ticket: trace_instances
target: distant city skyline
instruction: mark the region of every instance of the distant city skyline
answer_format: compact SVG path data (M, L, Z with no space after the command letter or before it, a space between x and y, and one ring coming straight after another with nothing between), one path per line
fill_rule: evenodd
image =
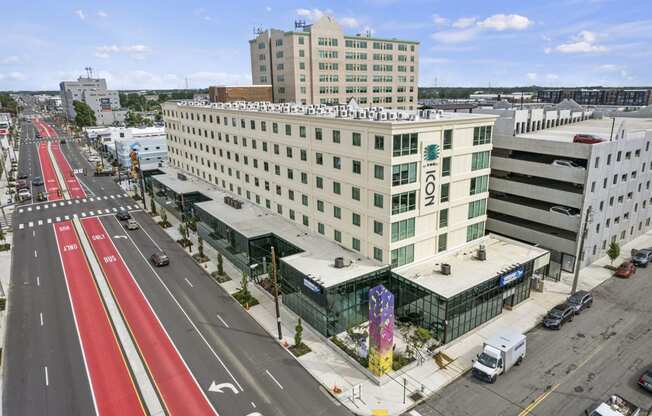
M476 1L436 2L421 0L363 0L357 3L341 2L250 1L235 9L203 1L187 1L181 6L170 1L152 3L116 1L111 3L91 1L83 2L65 0L55 3L10 5L3 9L4 34L0 41L0 90L57 90L59 81L77 79L88 65L93 68L96 76L106 78L110 89L164 89L185 88L187 79L190 88L204 88L217 84L239 85L251 83L248 42L255 27L291 30L297 18L310 22L324 14L334 15L348 34L371 32L374 36L415 40L421 42L419 86L500 87L535 85L546 87L599 85L606 86L652 86L652 48L652 9L647 1L579 0L557 0L541 3L504 1L499 4Z

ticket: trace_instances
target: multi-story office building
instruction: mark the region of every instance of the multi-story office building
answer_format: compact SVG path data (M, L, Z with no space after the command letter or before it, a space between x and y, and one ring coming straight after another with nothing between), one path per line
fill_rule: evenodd
M132 150L137 151L142 165L156 165L167 161L167 144L165 131L165 127L106 127L104 128L86 128L85 130L87 139L95 141L100 149L108 153L108 156L118 161L123 167L131 167L131 162L130 156Z
M634 89L611 88L607 89L567 89L539 90L537 94L539 102L554 103L558 103L566 99L571 99L582 105L628 106L643 106L652 105L652 90L646 89Z
M604 256L612 240L623 244L650 230L652 213L651 173L652 155L652 119L588 119L590 112L544 109L526 110L497 110L491 112L503 115L496 122L490 184L487 229L492 232L544 247L551 251L552 265L565 271L573 271L579 251L581 229L591 210L581 268ZM595 144L573 143L576 134L592 135L605 140Z
M121 110L119 96L118 92L114 90L108 90L105 79L79 77L77 81L64 81L60 83L60 88L63 108L67 118L72 121L76 115L73 105L74 101L80 101L86 103L93 110L98 125L111 125L117 122L123 122L126 114L126 110Z
M273 88L273 101L307 104L340 103L345 104L354 98L361 106L381 106L388 108L413 110L417 107L419 51L419 42L345 35L341 27L332 17L324 16L313 24L304 27L302 31L284 31L273 29L260 32L255 39L250 40L250 47L253 84L271 84Z
M494 116L432 112L432 118L419 119L406 113L376 112L384 117L402 116L401 120L377 120L366 115L362 117L352 116L349 109L278 106L263 104L208 104L172 102L164 105L170 163L188 172L304 225L367 257L397 266L431 256L436 252L460 245L484 235L484 228L492 129ZM325 114L310 115L314 110Z

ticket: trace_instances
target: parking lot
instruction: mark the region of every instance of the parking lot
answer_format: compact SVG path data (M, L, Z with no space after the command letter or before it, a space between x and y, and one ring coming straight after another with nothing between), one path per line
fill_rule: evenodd
M652 267L640 269L629 279L611 278L593 291L595 299L592 308L586 310L558 330L552 330L539 326L528 334L527 354L523 363L498 378L494 385L474 379L469 372L414 409L422 416L505 415L584 415L584 411L596 405L610 394L617 393L647 410L652 407L652 394L638 387L637 381L643 370L652 366L652 306L649 301L652 288Z

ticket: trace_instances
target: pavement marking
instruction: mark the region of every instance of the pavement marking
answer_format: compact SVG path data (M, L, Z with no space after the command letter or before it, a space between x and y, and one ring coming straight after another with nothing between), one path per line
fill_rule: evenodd
M47 224L51 224L52 223L52 219L50 218L47 219Z
M94 200L94 198L92 197L87 199L89 199L89 202L93 202Z
M38 251L34 250L34 257L37 258L38 257L37 252Z
M35 237L35 230L33 230L33 237Z
M37 275L36 280L37 286L40 286L40 277L38 276Z
M84 212L82 212L81 215L81 217L86 217L86 213Z
M68 215L64 215L64 220L68 221L70 218Z
M47 366L44 366L45 385L48 386L49 386L49 381L48 370Z
M23 213L23 209L19 209L18 212L19 213Z
M32 207L28 207L27 210L29 212L33 211L32 210Z
M75 204L79 204L80 202L79 198L78 200L77 198L75 201Z
M40 225L38 226L43 225L43 220L38 220L38 225Z
M113 212L117 212L117 208L113 207L112 210Z
M61 217L58 217L58 215L55 219L56 222L60 222L61 221Z
M28 221L28 227L31 228L35 225L34 224L31 220L29 223Z
M256 406L255 404L252 400L252 402L250 402L252 406L252 408L254 408L255 410Z
M65 201L64 203L63 201L59 203L59 206L64 206L65 205Z
M112 199L115 199L115 195L110 195L111 200Z
M43 315L42 311L40 314L40 325L43 326L44 326Z
M87 202L87 198L83 198L82 201L82 202L86 203Z
M219 314L217 314L218 319L219 319L226 328L229 328L229 326Z
M191 282L190 282L188 278L183 279L185 280L190 287L194 287Z
M43 207L44 209L48 209L49 207L49 205L48 204L44 204Z
M105 213L108 213L106 214L110 213L110 210L109 209L105 209Z
M276 383L281 390L285 389L283 387L270 372L269 370L266 370L266 374Z
M128 197L128 195L129 194L125 193L121 195L123 195L123 197Z
M126 206L128 210L131 210L133 208L129 205Z
M89 211L89 215L93 216L94 215L94 211Z
M72 201L69 200L67 203L68 205L72 205Z
M20 223L22 224L19 224L19 229L23 229L24 228L24 224Z
M41 208L41 207L37 205L36 208L36 210L40 210Z
M105 195L104 198L104 200L107 200L108 198L109 197Z

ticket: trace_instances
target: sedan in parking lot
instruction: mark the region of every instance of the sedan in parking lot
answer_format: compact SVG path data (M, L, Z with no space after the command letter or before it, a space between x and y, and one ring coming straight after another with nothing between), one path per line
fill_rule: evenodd
M593 302L593 297L591 293L583 290L578 291L567 299L567 303L573 307L576 314L580 314L583 309L591 307Z
M575 308L568 303L563 303L556 306L548 312L548 314L544 317L543 324L545 327L553 329L561 329L564 323L572 321L575 314Z
M575 209L567 207L561 206L554 206L550 208L550 212L552 212L564 215L571 216L575 216L579 215L579 211Z
M617 277L624 278L628 278L632 276L636 272L636 268L634 264L631 262L623 262L617 269L614 275Z
M636 252L632 257L632 261L636 267L641 267L646 268L652 259L652 250L648 249L644 249Z

